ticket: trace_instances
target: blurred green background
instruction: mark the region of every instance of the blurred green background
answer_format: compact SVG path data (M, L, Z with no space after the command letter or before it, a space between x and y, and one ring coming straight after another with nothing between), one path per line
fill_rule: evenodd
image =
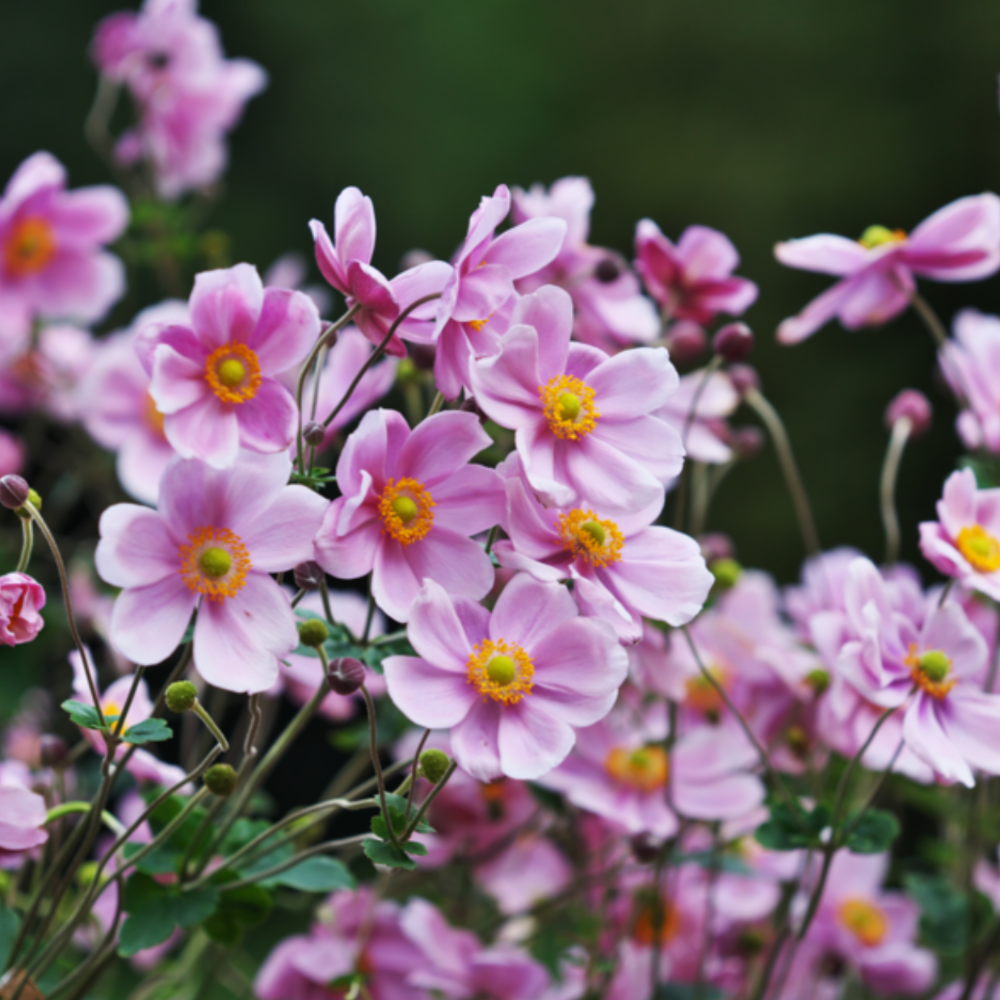
M797 349L777 346L773 329L829 283L826 278L781 269L770 254L774 241L824 230L856 236L872 222L907 229L955 197L999 186L1000 152L997 76L1000 65L1000 5L982 0L839 0L711 0L697 4L636 0L614 5L586 0L476 4L447 0L418 4L401 0L204 0L201 12L219 24L228 55L255 58L272 75L269 90L252 102L233 140L226 195L209 222L232 236L233 257L265 267L287 249L310 252L309 218L330 219L337 191L354 183L374 198L380 227L375 264L392 274L403 252L417 246L447 257L462 237L470 210L501 181L524 186L574 173L590 176L597 194L591 239L629 253L636 220L650 216L674 239L692 222L714 226L730 234L744 258L740 271L760 284L761 297L746 317L759 335L754 357L765 389L789 424L826 547L850 542L882 556L876 481L887 438L881 417L886 403L902 387L922 388L935 402L934 432L913 445L903 464L899 494L906 556L916 560L916 523L927 517L958 452L953 406L934 380L932 340L910 315L881 330L851 336L833 325ZM37 0L0 5L0 174L6 177L27 154L46 147L68 165L73 185L103 181L107 172L81 136L96 79L86 53L96 21L121 5L115 0ZM791 580L803 551L771 449L730 475L709 525L733 534L742 559ZM974 285L923 289L947 322L965 304L1000 312L1000 278Z

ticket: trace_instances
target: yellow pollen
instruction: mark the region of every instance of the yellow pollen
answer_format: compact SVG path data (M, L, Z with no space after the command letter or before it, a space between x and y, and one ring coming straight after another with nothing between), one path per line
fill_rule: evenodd
M431 495L422 484L413 479L403 478L398 481L390 479L383 490L379 502L379 512L383 522L384 528L393 538L405 546L424 538L432 527L434 518L432 508L436 505Z
M845 928L850 932L866 947L875 947L883 942L889 930L889 921L885 912L876 903L864 898L856 897L843 900L837 908L838 918Z
M594 390L575 376L561 375L552 379L544 386L538 387L546 418L553 433L559 438L575 440L587 436L595 427L600 414L594 404Z
M11 231L4 246L4 258L8 271L18 278L36 273L44 268L56 253L57 244L52 227L47 220L35 217L29 217L16 224Z
M121 716L121 707L115 701L108 701L102 705L102 713L104 716L106 721L117 719Z
M249 552L239 536L230 530L204 526L189 537L189 544L179 548L181 562L180 573L191 591L205 595L211 600L221 601L236 594L245 584L247 574L252 568Z
M241 404L254 398L260 386L262 379L258 358L254 351L240 343L232 343L220 347L210 355L206 362L205 377L216 396L225 403Z
M468 683L474 684L482 695L504 704L516 704L532 692L533 686L534 667L530 657L519 645L499 640L486 639L475 646L467 664L468 672Z
M624 542L624 538L614 521L598 518L592 510L575 509L567 513L558 515L558 528L564 548L585 559L593 565L601 567L620 560Z
M482 330L490 321L495 313L490 313L486 318L469 321L468 325L472 327L477 333L482 331Z
M915 684L937 700L943 700L957 683L957 679L946 680L951 668L951 660L940 650L930 650L918 655L916 643L911 643L907 654L904 658L904 663L911 668L911 676Z
M703 674L699 673L687 679L685 683L686 693L685 705L707 716L713 716L717 719L721 713L724 706L723 699L714 685ZM716 665L710 665L707 669L709 674L721 685L725 688L727 677L723 669Z
M986 531L979 525L960 529L956 542L956 546L963 556L976 570L986 573L991 573L1000 569L1000 541Z
M151 395L147 394L144 416L149 427L161 438L165 440L164 423L165 415L158 410L156 404Z
M665 787L669 776L669 758L662 747L652 745L633 750L617 747L610 752L605 762L605 770L615 781L628 786L642 793L650 793Z
M667 944L676 936L681 924L680 914L677 908L666 901L662 901L659 914L654 904L645 904L638 911L633 922L632 937L635 942L646 947L651 947L658 936L661 947Z
M905 241L907 237L905 230L890 230L886 227L879 225L871 225L864 231L858 242L867 249L873 249L886 244Z

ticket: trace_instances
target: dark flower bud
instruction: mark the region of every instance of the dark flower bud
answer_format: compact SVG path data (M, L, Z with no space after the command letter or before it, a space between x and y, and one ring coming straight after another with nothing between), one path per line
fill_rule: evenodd
M931 427L932 413L931 404L925 395L915 390L907 389L902 391L892 400L887 408L885 415L886 424L890 429L900 420L905 418L909 420L911 425L910 437L916 437L925 433Z
M714 352L729 364L744 361L752 351L754 340L753 333L747 325L739 322L724 325L715 335L712 344Z
M433 371L436 354L436 348L432 345L427 345L411 343L407 344L408 356L417 370L422 371Z
M613 282L618 279L622 272L622 268L618 260L612 256L608 256L603 258L596 266L594 272L594 276L599 282L607 284Z
M322 445L326 435L326 431L322 424L316 421L309 421L304 425L302 433L303 439L307 445L314 447L318 447Z
M731 558L723 558L711 562L708 568L715 578L716 585L722 589L729 589L736 585L743 573L743 568L739 562Z
M479 406L474 397L471 396L463 400L459 407L460 411L474 413L479 419L483 424L488 419L486 415Z
M705 332L698 324L691 321L683 320L673 324L664 340L672 361L678 364L686 364L698 360L705 352L708 346L708 341Z
M310 560L297 565L293 570L294 581L297 587L302 590L315 590L319 588L324 578L323 569L314 561Z
M17 475L9 474L0 478L0 504L9 509L16 510L24 505L29 497L29 486L23 478Z
M738 394L742 397L752 390L759 390L761 384L759 374L753 366L746 364L734 364L727 370L731 383Z
M329 637L329 631L325 622L318 618L309 618L300 622L298 626L299 639L303 645L315 648L322 646Z
M732 429L729 436L729 444L736 456L740 459L748 459L753 457L761 451L765 442L765 437L762 430L754 426L745 426Z
M446 774L451 762L447 754L439 749L430 748L422 752L419 758L420 773L430 782L437 784Z
M331 690L340 695L345 696L352 694L359 690L364 683L366 675L364 666L359 660L349 657L331 660L327 676Z
M40 738L40 762L43 767L54 768L58 769L65 763L68 752L66 741L57 735L45 734Z
M634 857L642 864L651 864L657 861L662 851L662 843L649 834L645 833L633 836L629 842L630 847Z
M699 537L698 541L704 558L709 563L720 560L735 558L735 547L732 541L727 535L720 533L709 533Z
M165 694L165 701L167 706L172 712L181 713L191 710L197 699L197 689L194 684L188 681L178 681L168 687Z
M203 779L205 786L215 795L221 797L229 797L235 790L238 783L238 774L231 765L222 763L214 765L205 772Z

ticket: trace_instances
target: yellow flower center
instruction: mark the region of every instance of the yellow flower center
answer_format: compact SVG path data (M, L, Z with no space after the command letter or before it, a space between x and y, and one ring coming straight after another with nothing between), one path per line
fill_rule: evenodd
M956 546L963 556L976 570L986 573L991 573L1000 569L1000 541L986 531L979 525L960 529L956 542Z
M553 433L559 438L575 440L587 436L595 427L600 414L594 404L594 390L576 377L561 374L538 389L543 404L545 416Z
M905 230L890 230L886 227L879 225L871 225L864 231L858 242L867 249L873 249L886 244L905 241L907 237Z
M585 559L594 566L604 566L620 560L624 539L622 534L614 522L606 519L599 519L592 510L575 509L567 513L558 515L558 528L564 548Z
M256 353L241 343L232 343L220 347L209 356L206 363L205 377L217 397L225 403L241 404L254 398L260 386L262 379L259 362Z
M102 703L102 714L109 723L117 719L121 716L121 706L112 700Z
M191 591L205 595L212 600L221 601L225 598L234 596L245 584L247 574L252 568L249 552L239 536L230 530L206 526L189 536L189 544L181 547L179 551L181 562L180 574Z
M610 752L605 762L605 770L615 781L628 786L640 792L650 793L665 787L669 776L669 759L663 747L651 745L633 750L617 747Z
M52 227L47 220L35 217L29 217L16 224L8 236L4 249L4 257L7 269L17 278L36 273L44 268L56 253L57 244Z
M468 683L475 685L481 694L503 704L516 704L532 692L533 686L534 667L531 658L518 644L486 639L475 646L467 664L468 672Z
M661 947L667 944L675 937L681 926L681 918L678 909L667 901L663 901L658 908L654 903L646 903L638 909L632 927L632 937L635 942L646 947L652 947L657 938Z
M719 692L709 679L699 672L685 681L686 695L685 704L694 710L703 714L711 719L717 720L724 707L724 702ZM725 686L727 678L722 668L717 665L711 665L707 667L708 672L720 685Z
M904 658L904 663L911 668L911 676L915 684L937 700L943 700L957 683L957 679L947 680L952 662L946 654L939 650L930 650L918 655L916 643L910 643L908 654Z
M413 479L403 478L398 481L390 479L383 490L379 502L379 511L385 530L395 539L405 546L424 538L432 527L434 518L432 508L436 505L431 495L422 484Z
M850 932L866 947L875 947L883 942L888 932L890 924L887 915L877 904L865 898L857 897L843 900L838 907L837 914L841 923Z
M482 331L482 330L490 321L495 313L490 313L486 318L469 321L468 323L477 333Z

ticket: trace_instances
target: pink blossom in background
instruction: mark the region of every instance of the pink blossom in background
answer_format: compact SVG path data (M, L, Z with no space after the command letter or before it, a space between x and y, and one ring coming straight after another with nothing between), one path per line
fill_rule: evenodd
M196 460L173 459L162 478L158 511L126 503L114 505L102 514L95 560L99 574L107 583L124 588L116 600L111 626L111 642L134 663L158 663L171 654L181 642L193 611L199 609L193 642L194 667L209 684L236 692L255 693L269 689L279 677L279 659L298 645L296 621L288 596L269 574L288 570L312 557L313 541L328 502L302 485L287 486L292 464L286 453L265 456L244 452L234 469L216 470Z
M523 832L516 837L510 845L475 869L476 878L483 889L496 900L500 912L508 916L524 913L543 901L557 895L571 883L573 870L565 855L546 837L536 832Z
M463 387L470 388L469 369L475 359L495 352L498 338L506 327L492 320L515 295L514 281L532 274L551 262L560 251L567 229L566 221L553 217L530 219L496 237L495 230L507 216L510 208L510 195L507 186L500 184L492 196L484 196L470 219L466 237L453 262L454 269L442 291L434 334L436 344L435 379L438 388L448 400L456 398Z
M65 319L87 324L101 319L125 289L124 267L119 259L103 249L122 234L129 220L129 206L121 192L109 186L95 186L66 191L66 170L50 153L39 152L26 159L13 174L0 201L0 356L23 343L35 319Z
M627 659L610 626L598 620L579 617L571 596L564 588L519 574L503 590L492 613L467 599L450 597L435 581L427 580L413 606L407 633L418 657L392 656L383 661L390 698L413 723L430 728L449 728L455 759L470 775L486 782L502 775L531 781L550 770L564 759L576 741L575 729L597 722L610 710L627 671Z
M492 442L474 414L451 410L431 416L411 431L401 414L387 409L367 412L341 453L337 467L337 484L343 495L330 506L316 541L316 560L332 576L346 580L372 573L372 594L378 606L395 621L407 622L411 606L425 578L434 580L451 593L479 600L493 586L493 568L482 546L468 537L497 525L502 518L503 488L499 475L487 467L470 464L470 460Z
M635 237L636 267L650 295L657 301L665 315L672 320L690 320L700 324L708 323L719 314L742 315L756 300L758 292L756 283L732 274L739 263L739 255L730 240L722 233L704 226L688 226L675 246L652 220L644 219L638 223Z
M115 152L118 161L129 166L145 160L152 166L159 195L170 201L191 190L205 187L219 180L227 165L226 134L237 124L246 102L266 87L267 77L262 67L246 59L225 59L215 24L197 15L197 0L146 0L140 12L122 11L105 18L97 28L92 49L93 58L104 76L126 87L138 111L138 122L119 137Z
M566 220L567 229L560 251L551 263L516 282L517 291L522 294L534 292L544 284L553 284L565 288L574 300L574 338L612 353L637 343L650 343L658 337L660 321L652 302L642 295L638 281L625 262L613 251L589 245L587 241L594 196L589 180L581 177L567 177L554 182L548 191L536 183L528 191L513 189L513 217L516 224L535 218L557 217Z
M471 370L473 394L482 410L499 425L513 430L525 477L545 504L564 506L587 502L610 515L622 512L659 514L663 499L663 483L679 473L684 455L678 434L654 415L677 388L679 378L664 348L638 348L610 357L598 349L570 342L572 327L572 300L562 288L546 287L518 302L509 331L500 339L498 354L474 362Z
M42 629L44 622L40 613L46 602L44 588L26 573L11 572L0 576L0 645L14 646L32 641Z
M45 843L48 839L48 833L44 828L47 812L46 802L42 795L33 792L30 770L19 761L0 761L0 868L17 870L22 863L27 852Z
M7 475L20 473L24 467L25 455L25 445L21 438L0 428L0 477Z
M622 642L633 643L641 638L644 617L677 627L687 623L699 613L714 582L695 540L672 529L653 524L649 513L606 518L585 504L579 507L543 507L522 477L519 457L516 453L504 463L511 471L506 482L508 509L505 527L510 540L497 542L494 547L499 562L507 568L526 571L540 580L573 580L573 594L583 614L599 616L614 626Z
M135 352L138 332L150 324L185 325L190 322L187 304L179 301L168 301L142 311L129 328L98 343L94 362L78 387L76 407L86 431L104 448L117 452L116 469L121 486L137 500L153 505L157 502L160 479L167 465L176 453L168 441L164 429L164 419L150 393L150 378Z
M41 740L49 719L52 707L52 699L47 689L40 687L31 687L21 696L18 710L11 717L5 727L0 745L0 752L4 758L19 761L31 768L41 767Z
M36 347L29 346L22 352L12 354L0 362L0 412L20 416L40 409L62 423L76 420L80 415L77 398L77 386L86 376L95 356L97 343L86 330L67 325L52 325L42 328L38 335Z
M984 314L972 309L965 309L956 316L953 325L954 336L939 350L940 368L957 399L965 405L956 419L956 429L964 445L970 449L984 448L993 454L1000 454L1000 317Z
M726 463L732 459L733 453L728 443L729 428L725 421L738 407L740 398L726 372L714 372L707 375L703 368L680 377L677 389L655 415L673 428L683 442L687 454L692 461L714 464Z
M296 434L298 417L294 397L274 376L302 362L320 334L320 321L315 305L305 294L281 289L265 289L254 267L240 263L236 267L197 274L189 303L191 324L151 324L140 331L136 345L139 358L151 378L150 393L164 419L163 429L168 441L183 458L199 458L218 469L234 465L240 447L265 454L289 448Z
M306 258L298 252L288 252L276 259L263 275L263 282L266 288L281 288L302 291L312 299L321 316L329 313L332 306L332 297L327 289L320 285L306 284L308 273Z
M823 234L776 244L775 257L786 266L833 275L842 279L807 305L797 316L785 320L778 329L778 340L789 345L805 340L836 316L849 331L885 323L906 309L916 288L916 277L948 282L972 281L988 277L1000 269L1000 199L992 193L962 198L940 209L917 226L911 234L881 226L870 226L858 241L835 235Z

